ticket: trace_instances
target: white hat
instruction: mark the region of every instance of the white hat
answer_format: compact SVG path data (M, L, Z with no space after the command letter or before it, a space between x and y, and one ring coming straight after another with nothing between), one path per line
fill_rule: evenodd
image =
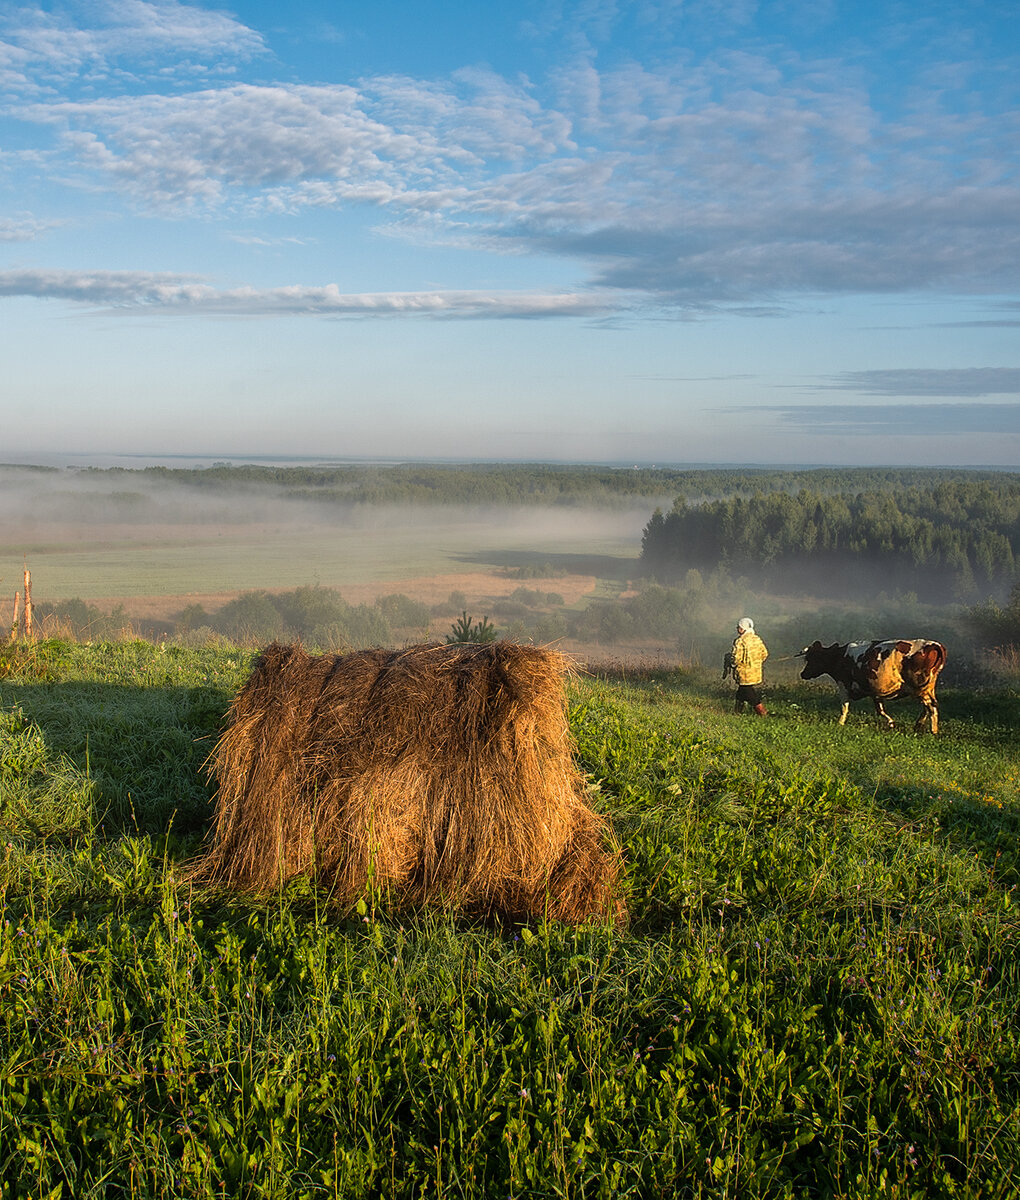
M754 627L754 624L752 619L748 617L743 617L738 621L737 628L742 632L753 631Z

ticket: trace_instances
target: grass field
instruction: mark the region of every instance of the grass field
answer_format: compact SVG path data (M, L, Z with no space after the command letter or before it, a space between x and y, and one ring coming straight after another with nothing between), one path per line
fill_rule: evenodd
M936 739L906 733L914 712L896 709L902 728L884 735L863 707L839 730L831 690L791 682L771 689L769 719L735 718L715 679L676 673L588 676L570 685L571 724L581 761L625 851L630 921L626 928L490 927L437 913L402 913L391 896L371 894L341 912L301 885L258 903L193 894L177 882L178 864L195 852L211 812L202 765L248 662L244 652L131 642L91 646L51 642L11 649L0 658L0 814L3 848L0 936L0 1186L3 1196L500 1197L1015 1197L1020 1149L1020 876L1016 690L947 691L942 698L944 733Z

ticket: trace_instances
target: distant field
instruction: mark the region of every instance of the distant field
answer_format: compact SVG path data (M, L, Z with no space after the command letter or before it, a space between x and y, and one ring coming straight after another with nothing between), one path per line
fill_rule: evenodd
M155 615L155 597L180 607L195 598L227 597L239 591L317 585L345 590L353 601L383 591L404 591L430 603L458 589L474 599L471 581L483 576L492 582L477 593L501 594L502 567L552 562L565 575L615 574L625 581L631 561L636 564L647 511L529 509L373 508L341 513L335 522L314 521L298 506L283 504L276 521L108 522L33 519L7 531L0 543L0 587L11 596L19 585L24 561L31 567L35 600L52 601L76 597L108 607L123 603L128 614ZM595 585L589 577L584 590Z

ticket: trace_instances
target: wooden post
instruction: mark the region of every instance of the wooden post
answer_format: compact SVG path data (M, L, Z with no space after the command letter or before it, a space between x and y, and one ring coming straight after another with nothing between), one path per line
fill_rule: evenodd
M19 633L20 617L20 592L16 591L14 601L13 618L10 633L10 641L16 641Z
M30 572L26 565L24 569L24 594L25 600L24 607L25 635L26 639L32 639L32 619L33 607L31 597L31 577Z

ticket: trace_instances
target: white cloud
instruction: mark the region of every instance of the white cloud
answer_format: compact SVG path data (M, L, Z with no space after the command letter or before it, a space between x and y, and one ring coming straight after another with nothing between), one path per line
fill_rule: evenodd
M137 272L97 271L85 272L39 269L0 270L0 296L66 300L95 305L144 305L182 302L189 296L197 299L207 289L197 278L178 275Z
M9 7L0 16L0 66L6 61L11 77L8 83L36 84L71 78L83 70L106 77L120 60L130 60L134 69L151 64L169 54L175 58L175 71L186 73L190 65L185 55L198 64L223 59L233 62L247 59L266 51L262 36L226 13L168 0L98 0L88 5L72 3L66 11L50 11L38 6Z
M98 100L39 103L22 107L19 117L63 130L64 146L78 167L98 174L152 207L229 203L230 190L259 193L266 207L280 209L306 204L389 203L399 200L404 207L428 209L469 204L493 173L490 160L550 162L568 142L569 124L559 113L544 111L522 86L510 86L487 72L462 73L460 82L468 97L461 100L452 89L387 77L373 82L369 91L342 85L238 85L171 96L154 94Z
M313 239L294 236L267 237L254 234L233 232L225 235L228 240L237 244L267 248L277 246L300 245L308 245Z
M414 136L393 129L368 116L355 89L344 86L236 86L175 96L148 96L27 106L21 117L65 128L65 144L80 166L105 176L110 183L152 206L168 207L226 201L230 189L261 192L270 207L275 196L293 204L295 187L307 181L337 187L371 183L397 189L412 172L435 177L442 169L442 152L430 135Z
M143 272L32 270L0 270L0 297L25 297L63 301L117 310L255 317L297 315L344 316L393 316L523 318L558 316L599 316L611 312L616 302L602 295L573 293L450 291L343 294L335 285L314 286L300 285L260 289L249 287L219 290L197 277Z
M48 230L59 227L63 222L55 220L37 218L29 214L20 214L13 217L0 217L0 242L22 242L33 241Z
M140 208L176 214L198 209L250 215L356 205L380 209L391 233L491 251L537 253L581 262L593 289L643 293L652 304L707 309L714 305L777 305L805 295L910 291L1006 292L1020 274L1020 189L1015 181L1018 118L991 95L973 94L962 114L944 106L935 90L904 86L896 110L879 110L857 68L772 48L767 54L751 44L697 57L688 49L643 63L623 60L600 69L589 47L541 84L475 67L429 82L400 75L375 76L351 85L236 84L186 92L38 102L20 107L19 119L48 126L60 136L62 177L124 193ZM170 1L102 0L103 22L83 33L34 10L36 41L23 34L19 53L52 51L54 61L98 60L162 45L205 47L236 55L257 53L262 43L233 18ZM719 8L714 0L679 7L671 0L649 0L634 7L601 0L581 0L549 10L550 28L570 16L601 37L619 21L707 20ZM965 83L971 68L962 64L946 76Z

